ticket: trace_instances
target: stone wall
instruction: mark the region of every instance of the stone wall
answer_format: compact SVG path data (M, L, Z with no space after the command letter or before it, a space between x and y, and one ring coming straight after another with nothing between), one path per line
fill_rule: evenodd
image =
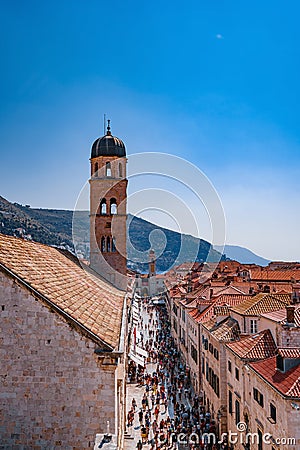
M65 450L74 449L82 450L93 448L96 433L106 432L107 423L109 419L111 432L116 429L115 418L116 411L115 398L115 365L101 365L101 359L94 353L95 344L66 322L63 318L33 297L28 290L0 272L0 356L1 360L0 375L0 449L61 449Z
M266 446L278 450L284 448L291 450L295 450L299 448L300 439L299 420L299 411L291 406L296 403L300 408L300 403L291 399L285 398L281 395L267 383L262 380L250 367L250 371L245 375L246 385L245 387L246 401L249 405L249 409L251 413L249 416L250 421L249 426L250 432L255 433L259 430L263 433L272 435L272 445ZM253 398L253 388L257 388L263 395L263 406L259 405L257 401ZM270 420L270 402L276 407L276 423ZM284 445L284 439L295 438L296 444ZM259 448L256 441L252 447L255 450ZM283 439L282 444L275 441L278 439ZM240 450L244 449L241 445Z

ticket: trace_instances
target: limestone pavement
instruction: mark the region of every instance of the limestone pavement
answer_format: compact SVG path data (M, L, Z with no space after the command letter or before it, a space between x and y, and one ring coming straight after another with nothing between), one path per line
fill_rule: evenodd
M139 385L136 383L127 383L127 391L126 412L130 411L132 404L132 400L136 399L137 407L135 411L133 426L128 427L126 423L126 435L124 447L125 450L132 450L137 448L137 443L141 438L141 427L139 421L138 413L142 407L142 399L147 387ZM144 338L144 343L149 337L149 315L145 307L142 306L140 312L140 317L139 326L137 330L137 341L139 341L142 333ZM174 411L172 402L168 401L167 411L161 404L158 420L158 424L163 419L165 420L168 416L172 419L174 416ZM150 374L156 371L157 364L152 362L146 364L145 371ZM158 330L160 327L158 314L154 311L154 322L158 320ZM143 450L149 450L152 446L148 443L143 445ZM183 403L190 407L192 407L187 399L183 399ZM153 438L153 433L150 426L149 439ZM154 327L150 325L150 329L154 329ZM150 407L150 412L154 413ZM141 320L143 324L143 328L142 329Z

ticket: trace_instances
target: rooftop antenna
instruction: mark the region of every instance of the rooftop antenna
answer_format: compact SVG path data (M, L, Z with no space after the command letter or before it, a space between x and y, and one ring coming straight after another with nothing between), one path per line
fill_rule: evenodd
M106 114L104 114L104 136L106 133Z

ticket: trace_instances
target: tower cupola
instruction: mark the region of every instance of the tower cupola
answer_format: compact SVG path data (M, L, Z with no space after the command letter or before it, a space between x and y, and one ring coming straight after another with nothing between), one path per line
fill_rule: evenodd
M110 121L108 120L107 130L105 135L99 138L93 143L91 153L91 158L95 158L101 156L109 156L126 157L126 150L124 142L120 138L116 137L111 134Z

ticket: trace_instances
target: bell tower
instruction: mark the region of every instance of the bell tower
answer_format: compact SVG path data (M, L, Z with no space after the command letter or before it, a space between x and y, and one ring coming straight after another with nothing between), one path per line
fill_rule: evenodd
M127 284L127 276L126 229L127 207L127 189L126 168L127 161L126 154L126 150L123 141L111 134L109 119L105 136L99 138L93 143L91 154L90 203L90 267L100 275L119 289L126 290Z
M149 254L149 264L148 262L149 269L149 277L157 276L156 275L156 258L155 253L153 249L150 249Z

